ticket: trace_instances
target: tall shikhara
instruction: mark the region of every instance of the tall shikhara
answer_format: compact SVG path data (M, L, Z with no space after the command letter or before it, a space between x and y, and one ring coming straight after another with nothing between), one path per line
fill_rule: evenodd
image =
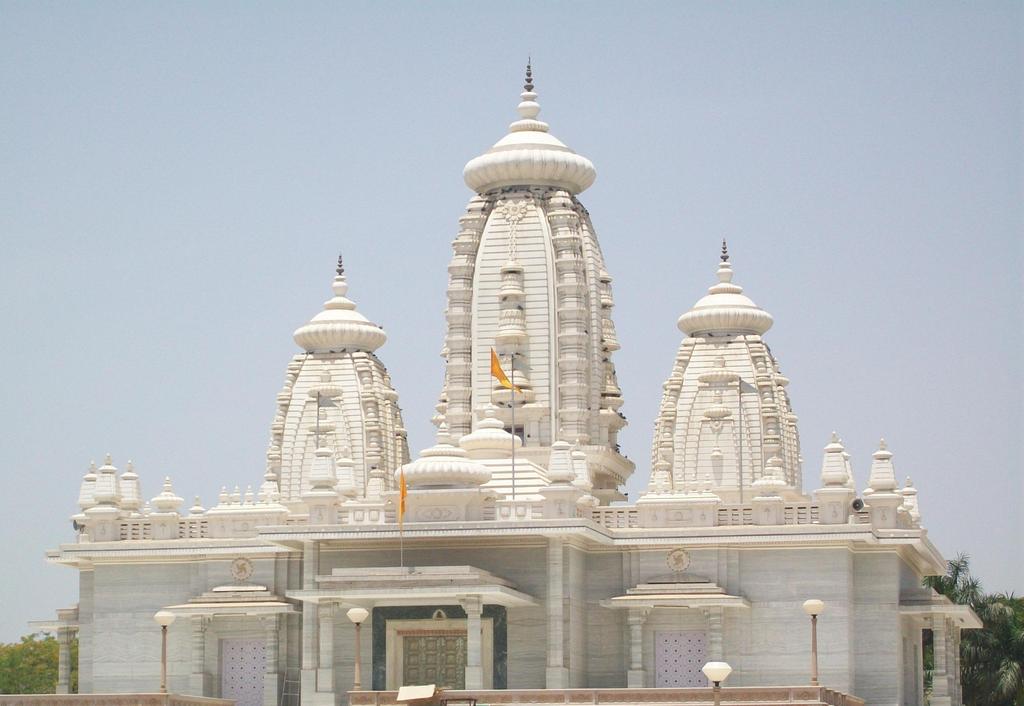
M559 439L579 444L588 457L594 478L594 495L607 502L621 497L617 489L633 471L633 464L619 453L617 435L626 422L619 409L623 403L611 357L619 347L611 317L612 301L611 283L590 216L577 198L597 177L593 164L550 134L548 125L537 119L540 109L528 65L526 83L517 109L520 117L491 149L470 161L463 172L466 184L476 192L461 219L449 272L447 317L448 329L442 354L447 366L437 422L444 420L454 440L470 433L483 418L488 404L497 406L497 416L511 432L512 400L508 391L496 386L489 373L491 347L523 392L515 395L515 433L523 439L523 455L546 468L551 445Z

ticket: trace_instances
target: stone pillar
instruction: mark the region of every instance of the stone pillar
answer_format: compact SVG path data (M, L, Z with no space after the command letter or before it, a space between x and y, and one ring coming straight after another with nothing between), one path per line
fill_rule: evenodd
M933 652L934 658L932 693L931 702L932 706L952 706L952 700L950 696L949 679L950 664L945 616L938 616L932 619Z
M192 662L189 683L190 692L197 696L206 696L205 652L206 632L211 618L204 616L194 616L190 618L191 624L191 650Z
M70 674L71 670L70 657L70 646L73 630L69 628L61 628L57 630L57 638L59 647L58 662L58 677L55 694L66 694L70 693Z
M643 667L643 628L649 612L649 608L628 608L628 614L630 659L629 660L629 669L627 675L627 688L644 688L646 684L646 672Z
M302 606L302 646L301 679L302 706L315 702L312 696L317 690L317 669L319 662L318 617L318 604L306 600ZM305 542L303 548L303 589L307 590L316 589L316 576L318 572L319 548L316 542Z
M265 662L264 677L263 706L277 706L278 702L279 682L279 632L280 626L279 615L270 615L262 618L265 634Z
M317 692L334 692L334 675L333 671L334 651L334 628L335 606L330 603L321 603L319 610L319 663L317 671Z
M962 706L961 661L960 648L961 634L961 630L954 625L950 631L951 637L953 660L953 688L952 699L955 706Z
M548 651L546 677L546 689L563 689L568 687L568 670L565 666L564 611L564 540L551 537L548 541L548 582L547 605L548 633Z
M483 689L482 654L482 626L481 622L482 610L482 602L480 596L466 596L459 601L467 615L467 657L465 671L465 689L470 690Z
M706 610L708 625L708 661L724 661L723 644L723 620L724 616L722 607L711 607Z

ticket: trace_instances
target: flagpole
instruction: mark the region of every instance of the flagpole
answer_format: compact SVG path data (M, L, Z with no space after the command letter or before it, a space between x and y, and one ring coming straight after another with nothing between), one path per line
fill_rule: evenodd
M400 542L400 572L404 576L404 517L406 506L407 486L403 467L400 467L400 475L398 505L398 518Z
M511 375L510 379L511 387L511 419L512 433L511 456L511 469L512 499L514 503L516 497L515 470L515 440L516 436L515 413L515 393L516 389L514 379L515 374L514 359L515 352L510 352L510 361ZM513 518L514 516L514 505L513 507Z

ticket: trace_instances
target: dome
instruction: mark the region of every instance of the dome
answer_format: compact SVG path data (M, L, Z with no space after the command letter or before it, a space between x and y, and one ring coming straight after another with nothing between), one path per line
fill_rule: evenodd
M709 293L698 301L692 308L680 317L677 324L680 330L691 336L709 333L763 334L771 328L773 320L770 314L759 307L748 297L742 294L743 288L731 282L733 274L725 244L723 240L722 261L717 272L719 283L709 288Z
M483 485L491 479L491 471L481 464L469 459L466 450L452 444L446 427L443 423L438 431L437 442L433 447L423 450L417 460L404 466L396 475L403 472L409 486L416 488L443 487L470 487Z
M522 447L522 440L505 430L503 422L497 418L497 407L489 403L484 409L484 418L478 422L476 430L462 437L458 444L467 452L470 458L506 458L511 456L513 444L517 450Z
M324 310L319 313L309 322L295 331L294 336L295 342L306 351L312 353L322 353L344 350L360 350L371 352L383 345L387 339L386 333L378 326L356 311L355 303L346 297L348 285L344 275L343 259L339 256L336 276L332 284L334 296L324 304Z
M479 193L507 186L534 185L558 187L577 194L591 186L596 178L596 170L590 160L577 154L550 133L546 123L537 119L540 110L532 80L532 69L528 63L522 100L516 108L521 118L510 125L509 133L484 154L469 161L464 169L464 180L468 187Z

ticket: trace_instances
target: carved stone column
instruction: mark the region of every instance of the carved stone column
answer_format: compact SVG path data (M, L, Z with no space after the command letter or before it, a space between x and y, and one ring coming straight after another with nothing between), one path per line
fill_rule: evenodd
M467 615L467 658L465 670L465 689L470 690L483 688L482 655L482 602L480 596L466 596L459 601Z
M551 537L548 541L548 583L547 606L548 630L548 654L546 676L546 689L563 689L568 687L568 670L565 666L564 609L564 540Z
M314 701L306 696L314 694L317 690L317 669L319 662L318 618L318 604L306 600L302 605L302 642L301 689L303 706ZM318 564L319 556L318 547L315 542L305 542L303 549L303 588L307 590L316 588L315 578L319 569Z
M932 706L952 706L952 700L950 696L949 681L950 663L945 616L938 616L932 619L933 653L934 657L933 682L931 702Z
M71 670L70 657L70 646L73 630L70 628L61 628L57 630L57 639L59 647L58 660L58 677L55 694L66 694L70 693L70 674Z
M955 706L962 706L961 662L960 648L961 632L955 625L951 630L951 642L953 670L953 688L952 699Z
M317 692L334 692L334 675L333 671L334 651L334 628L335 608L333 604L321 602L319 610L319 663L317 671Z
M192 694L199 696L205 696L207 691L205 663L206 653L205 649L206 641L206 632L211 620L209 616L194 616L190 618L191 624L191 653L192 661L189 679L189 686Z
M719 607L706 608L706 613L708 624L708 661L724 661L723 652L723 608Z
M261 618L265 633L265 662L264 677L263 706L274 706L278 705L279 679L279 641L280 615L271 615Z
M644 688L646 684L646 672L643 667L643 628L649 613L649 608L628 608L628 621L630 637L629 643L630 651L629 669L627 675L627 688Z

